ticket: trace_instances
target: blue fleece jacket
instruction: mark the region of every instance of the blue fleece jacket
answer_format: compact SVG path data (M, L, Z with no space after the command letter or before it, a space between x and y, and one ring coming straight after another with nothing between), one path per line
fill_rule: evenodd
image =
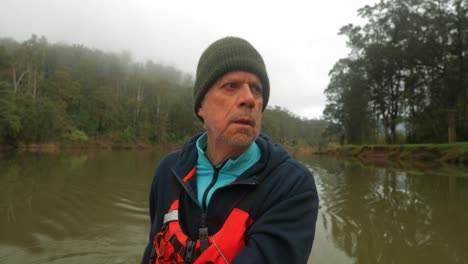
M231 183L215 191L206 210L200 207L197 197L197 183L193 172L198 160L198 152L196 146L196 142L200 135L196 136L187 142L181 150L171 153L161 160L155 173L151 188L149 206L151 225L148 243L141 263L148 263L153 246L153 240L156 233L162 230L165 214L176 198L179 202L179 209L178 214L181 227L183 232L192 239L198 239L200 226L207 226L209 237L219 231L232 210L237 207L244 197L254 191L255 195L247 211L252 224L244 232L245 244L233 259L232 263L252 264L265 263L273 264L278 263L307 263L313 242L318 211L318 198L314 179L310 171L300 163L289 156L282 146L273 143L268 136L261 134L255 141L261 152L260 160L244 172ZM222 243L230 243L229 237L224 237ZM170 190L181 190L175 192Z

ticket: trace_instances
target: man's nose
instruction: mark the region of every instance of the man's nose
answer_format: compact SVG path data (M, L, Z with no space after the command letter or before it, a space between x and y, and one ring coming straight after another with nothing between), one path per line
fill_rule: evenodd
M239 90L239 105L243 107L245 106L246 107L253 108L255 105L255 98L251 87L249 83L244 83Z

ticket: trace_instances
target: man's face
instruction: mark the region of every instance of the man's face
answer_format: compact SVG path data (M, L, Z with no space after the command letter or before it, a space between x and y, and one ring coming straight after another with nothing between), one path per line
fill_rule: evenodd
M241 71L234 71L221 76L213 85L207 93L198 111L198 115L203 118L207 131L209 143L213 139L217 144L221 144L234 147L245 147L251 144L256 138L260 130L263 105L262 89L262 85L259 79L256 75L249 72Z

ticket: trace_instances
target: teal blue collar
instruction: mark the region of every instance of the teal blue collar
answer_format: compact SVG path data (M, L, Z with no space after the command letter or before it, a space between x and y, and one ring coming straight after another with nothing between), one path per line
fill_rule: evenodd
M261 152L257 144L254 141L247 150L235 159L228 159L222 167L220 172L234 176L238 177L239 176L258 161L261 157ZM207 158L204 151L207 145L207 133L203 133L199 138L196 143L198 154L198 164L211 164ZM217 164L216 167L220 167L222 164Z
M255 142L243 153L235 159L229 159L221 164L217 164L216 166L219 170L217 174L216 182L212 183L214 175L214 170L213 166L206 156L204 150L207 145L207 136L205 132L204 134L200 136L196 143L198 154L196 174L197 192L197 198L200 205L203 205L203 196L208 187L211 186L206 197L206 205L208 205L215 190L216 190L234 181L249 168L260 160L261 156L261 152L258 146Z

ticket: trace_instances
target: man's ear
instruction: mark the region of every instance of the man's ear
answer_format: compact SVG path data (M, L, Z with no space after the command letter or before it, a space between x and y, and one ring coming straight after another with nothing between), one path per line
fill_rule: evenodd
M197 115L202 118L204 117L204 112L202 107L200 107L199 109L198 107Z

